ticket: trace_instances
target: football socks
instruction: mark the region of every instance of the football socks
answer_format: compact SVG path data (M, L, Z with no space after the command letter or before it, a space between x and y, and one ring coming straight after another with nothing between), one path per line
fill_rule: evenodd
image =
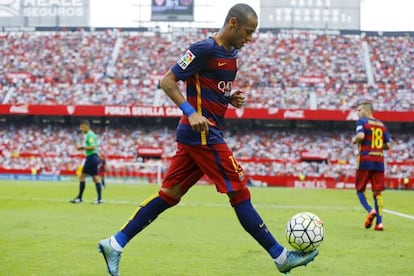
M266 226L262 219L252 205L250 200L246 200L237 204L233 206L239 220L244 229L269 253L271 257L275 259L280 256L284 249L275 239L269 231Z
M85 181L80 181L79 184L79 193L77 197L77 198L82 199L85 188Z
M382 217L383 203L383 199L381 194L374 196L374 201L376 213L377 214L376 219L376 224L378 224L382 223Z
M361 191L358 191L357 194L360 202L367 212L369 212L373 209L372 208L369 204L366 197L365 193Z
M98 201L102 199L102 188L101 183L94 183L96 184L97 198Z
M125 246L134 236L140 232L147 226L155 220L158 216L160 214L167 209L173 206L168 203L157 193L156 193L141 203L133 215L130 219L115 236L116 240L121 247L125 247ZM178 203L178 201L175 202Z

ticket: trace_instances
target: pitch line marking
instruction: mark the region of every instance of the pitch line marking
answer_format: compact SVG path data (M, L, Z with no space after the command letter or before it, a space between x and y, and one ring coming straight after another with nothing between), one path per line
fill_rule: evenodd
M286 209L309 209L332 210L358 210L362 209L358 207L342 206L313 206L291 205L262 204L258 203L259 204L255 204L255 207L263 208ZM34 201L57 202L65 202L64 200L55 198L38 198L40 197L27 198L8 196L0 196L0 200L9 200ZM193 207L196 206L219 207L228 207L230 204L216 203L179 203L179 206L189 206ZM383 209L384 212L390 214L400 217L409 219L414 220L414 215L406 214L391 210L387 209ZM138 204L138 201L116 200L111 200L103 202L113 204L134 205Z
M308 209L331 210L360 210L360 208L347 206L339 206L341 205L333 206L317 206L295 205L285 205L256 203L254 204L256 208L284 209ZM0 196L0 200L32 201L55 202L70 202L60 198L53 198L31 197L27 198L12 196ZM221 203L204 203L206 202L195 203L181 202L176 206L187 206L192 207L203 206L217 208L225 207L229 207L231 204ZM122 200L105 200L104 198L104 203L110 204L131 205L138 205L140 201ZM89 204L88 200L84 200L82 204ZM89 203L93 203L92 199Z
M413 220L414 220L414 216L412 215L402 213L394 211L387 209L383 209L384 212L390 214L401 217L406 218Z

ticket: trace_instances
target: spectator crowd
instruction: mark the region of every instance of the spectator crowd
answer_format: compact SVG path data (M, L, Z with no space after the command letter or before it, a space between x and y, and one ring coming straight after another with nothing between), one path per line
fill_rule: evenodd
M141 106L173 105L163 93L159 93L158 84L159 79L187 48L193 42L211 34L204 30L185 32L160 33L146 32L123 32L118 30L90 31L79 30L56 32L0 32L0 104L93 105L128 105ZM350 110L362 99L373 100L376 110L393 111L414 111L414 36L385 36L345 35L293 30L273 32L259 32L254 39L254 43L247 44L240 56L237 81L232 88L244 90L247 96L246 108L266 108ZM356 148L348 145L352 132L314 131L296 129L286 130L232 130L225 133L229 144L249 175L290 175L331 176L354 175ZM54 125L19 125L9 124L0 130L0 164L3 169L35 169L40 172L57 173L63 170L75 170L82 163L83 155L74 149L80 135L77 128ZM168 127L136 127L127 125L114 127L97 128L104 154L114 161L135 159L137 147L162 147L164 159L172 156L175 150L174 131ZM387 154L387 174L393 177L409 177L413 175L414 143L413 137L405 133L393 133L393 150ZM310 162L301 159L303 152L312 153L322 153L327 156L322 160Z
M205 37L208 33L199 31L168 33L126 32L109 30L100 32L77 31L69 32L12 32L0 34L0 99L3 104L122 105L172 105L165 96L156 93L159 78L179 57L192 42ZM414 106L414 49L414 38L410 36L374 36L330 34L300 31L258 32L254 43L246 45L240 58L238 78L235 87L247 91L248 99L246 107L255 108L298 108L339 110L350 109L362 98L375 100L377 110L413 110Z
M345 131L341 132L325 130L293 129L279 130L239 128L226 131L224 134L236 157L249 175L291 175L322 176L327 177L354 176L356 163L357 148L350 144L351 131ZM28 125L17 127L11 124L1 130L0 143L0 160L1 168L8 169L31 169L35 168L37 172L58 173L63 170L75 171L84 162L83 153L75 150L76 143L80 141L81 137L78 128L55 125L44 127L40 125ZM101 153L106 156L109 164L126 161L135 162L137 158L137 147L160 148L164 149L162 157L165 161L174 154L176 148L174 128L165 126L137 127L130 124L116 127L94 127L94 131L99 135ZM414 177L414 140L412 135L408 133L392 133L393 147L391 151L386 153L387 169L386 173L390 177ZM310 162L302 158L304 152L324 157Z

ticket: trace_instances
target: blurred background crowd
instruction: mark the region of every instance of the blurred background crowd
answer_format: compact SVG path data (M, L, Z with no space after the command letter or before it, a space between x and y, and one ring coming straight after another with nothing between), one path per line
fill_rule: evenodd
M192 42L209 33L205 30L184 33L132 33L113 31L87 32L83 31L48 33L2 33L0 45L0 99L2 104L8 104L123 105L173 105L164 95L156 93L159 78L174 63ZM247 108L303 108L336 110L351 109L360 98L375 99L376 110L396 110L405 111L414 109L414 93L409 92L414 88L414 38L409 36L375 36L319 34L308 32L260 32L252 44L246 45L240 58L237 87L248 92Z

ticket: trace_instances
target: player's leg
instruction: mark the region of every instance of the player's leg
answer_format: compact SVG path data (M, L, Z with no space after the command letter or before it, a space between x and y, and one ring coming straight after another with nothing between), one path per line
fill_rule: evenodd
M85 172L92 176L93 180L94 181L97 194L97 198L94 202L95 204L99 204L103 203L102 198L102 189L101 180L99 176L98 168L99 164L99 158L97 154L94 154L89 156L88 155L87 160L88 166L85 166Z
M357 195L360 202L363 207L368 213L372 211L373 209L371 205L369 203L365 193L367 184L368 184L370 177L369 171L365 170L357 170L356 173L356 184L355 182L356 187Z
M178 203L183 195L187 192L189 188L197 182L203 174L200 170L197 165L185 151L179 146L177 153L173 158L165 177L162 182L162 187L159 192L153 195L141 203L128 222L124 225L119 233L116 237L120 242L121 247L124 247L129 240L130 240L143 229L157 218L162 212Z
M103 254L107 264L108 271L114 275L118 275L118 271L121 252L131 239L132 239L159 216L163 212L169 208L176 205L191 186L194 185L203 174L192 160L189 155L185 153L179 145L177 153L173 158L162 184L162 187L159 192L151 196L142 202L124 226L116 233L112 237L100 241L98 247Z
M247 187L247 178L243 170L239 165L230 150L226 144L220 144L195 148L199 152L194 152L193 158L201 168L215 184L218 191L222 193L227 193L230 199L230 202L235 211L238 218L245 231L251 235L268 253L274 260L278 268L282 272L287 272L294 267L307 264L310 261L317 255L318 251L303 254L298 252L289 252L281 245L276 240L268 229L263 220L251 203L250 193Z
M372 183L373 197L376 214L376 224L374 229L380 231L384 230L382 219L383 217L383 204L384 206L382 194L381 192L385 190L384 179L384 172L377 171L372 173Z
M100 181L101 181L98 170L99 164L99 158L97 154L93 154L93 155L88 156L88 162L87 173L92 176L93 180L96 189L97 197L94 201L95 204L99 204L103 203L102 198L102 186Z
M257 212L253 206L251 202L250 192L247 187L240 191L232 192L228 193L230 200L231 205L234 209L239 220L239 221L245 230L268 252L271 257L275 259L281 256L286 256L286 251L283 246L278 243L272 235L265 224L263 220Z
M101 204L103 203L102 196L102 190L101 179L99 175L95 175L92 177L95 184L96 191L97 193L97 197L95 201L93 202L96 204Z
M240 222L243 227L273 258L277 258L285 249L276 241L251 203L250 198L250 193L247 187L247 178L243 170L234 157L232 153L225 144L218 144L199 148L198 152L194 153L194 158L199 165L206 174L215 184L218 191L222 193L227 193L230 199L230 202L235 211Z
M381 192L374 192L373 198L374 196L374 201L376 213L376 224L374 229L380 231L384 230L382 219L383 215L383 198Z
M77 196L71 200L69 201L72 203L79 203L83 202L83 195L85 188L86 184L85 180L87 176L87 175L83 170L81 174L79 177L79 191Z
M311 252L293 251L289 251L280 244L277 241L272 235L265 224L262 219L253 206L250 199L250 193L247 187L241 191L233 192L229 194L230 202L233 207L242 226L268 253L272 258L279 271L283 273L287 273L292 269L296 267L306 265L313 260L317 256L319 252L317 249Z
M114 276L119 275L119 265L122 251L129 241L157 218L159 214L160 214L167 209L177 204L179 200L168 197L161 189L159 192L153 195L142 202L140 204L129 220L119 231L109 238L101 240L98 244L98 249L103 255L106 262L108 272Z
M365 219L365 223L364 224L365 228L370 228L376 215L376 211L375 210L369 203L365 193L367 184L371 179L371 175L370 171L366 170L357 170L356 173L356 189L358 198L360 202L363 207L367 212L368 213Z

